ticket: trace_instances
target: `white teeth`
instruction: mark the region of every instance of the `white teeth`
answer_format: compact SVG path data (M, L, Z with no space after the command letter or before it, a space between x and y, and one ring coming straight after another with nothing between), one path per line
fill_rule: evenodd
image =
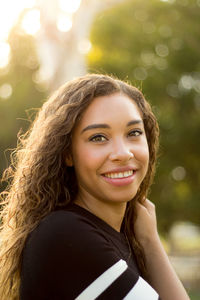
M124 178L132 175L133 174L133 170L130 170L128 171L116 173L109 173L105 174L105 177L116 179L114 178Z

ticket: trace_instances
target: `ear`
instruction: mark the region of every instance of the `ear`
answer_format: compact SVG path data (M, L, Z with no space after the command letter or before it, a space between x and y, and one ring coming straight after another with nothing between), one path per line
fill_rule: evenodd
M65 160L66 164L68 167L72 167L73 165L73 160L71 155L70 155L66 157Z

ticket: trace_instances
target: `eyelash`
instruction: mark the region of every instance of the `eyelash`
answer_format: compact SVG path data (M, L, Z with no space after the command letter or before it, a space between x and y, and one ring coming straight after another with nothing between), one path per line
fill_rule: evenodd
M129 136L132 136L137 137L143 134L143 131L139 129L133 129L135 130L131 130L129 133ZM131 134L134 133L134 135Z
M96 134L98 135L95 135L90 138L89 137L89 141L96 142L103 142L108 139L104 136L100 134ZM105 140L101 141L103 140L96 140L99 138L104 138Z
M95 135L89 138L89 141L96 142L98 143L105 142L107 139L104 135L100 134L96 134L98 135ZM128 136L133 137L137 137L143 134L143 131L138 129L135 129L131 131L128 134ZM103 138L104 140L101 139Z

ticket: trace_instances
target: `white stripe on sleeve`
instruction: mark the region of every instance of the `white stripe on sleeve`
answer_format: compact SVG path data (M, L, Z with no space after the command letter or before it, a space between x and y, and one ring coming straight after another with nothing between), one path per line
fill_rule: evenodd
M128 267L126 262L122 259L113 265L103 273L88 286L75 300L93 300L95 299L111 285L127 268Z
M139 278L135 285L134 286L126 296L124 299L125 300L131 300L135 299L142 300L158 300L159 296L155 290L142 278L140 276Z

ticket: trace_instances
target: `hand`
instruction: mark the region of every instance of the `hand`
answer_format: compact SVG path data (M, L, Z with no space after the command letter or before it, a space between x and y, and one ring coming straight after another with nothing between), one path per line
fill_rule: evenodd
M158 235L155 209L155 205L146 198L143 204L136 203L136 208L137 216L134 227L136 238L143 248L144 252L146 265L148 272L149 282L155 289L163 300L190 300L183 286L172 267Z
M134 229L137 241L143 246L147 246L146 245L153 241L157 241L159 238L157 230L157 223L156 219L155 206L150 200L146 199L145 200L143 204L142 204L138 202L136 204L137 217L135 222Z

